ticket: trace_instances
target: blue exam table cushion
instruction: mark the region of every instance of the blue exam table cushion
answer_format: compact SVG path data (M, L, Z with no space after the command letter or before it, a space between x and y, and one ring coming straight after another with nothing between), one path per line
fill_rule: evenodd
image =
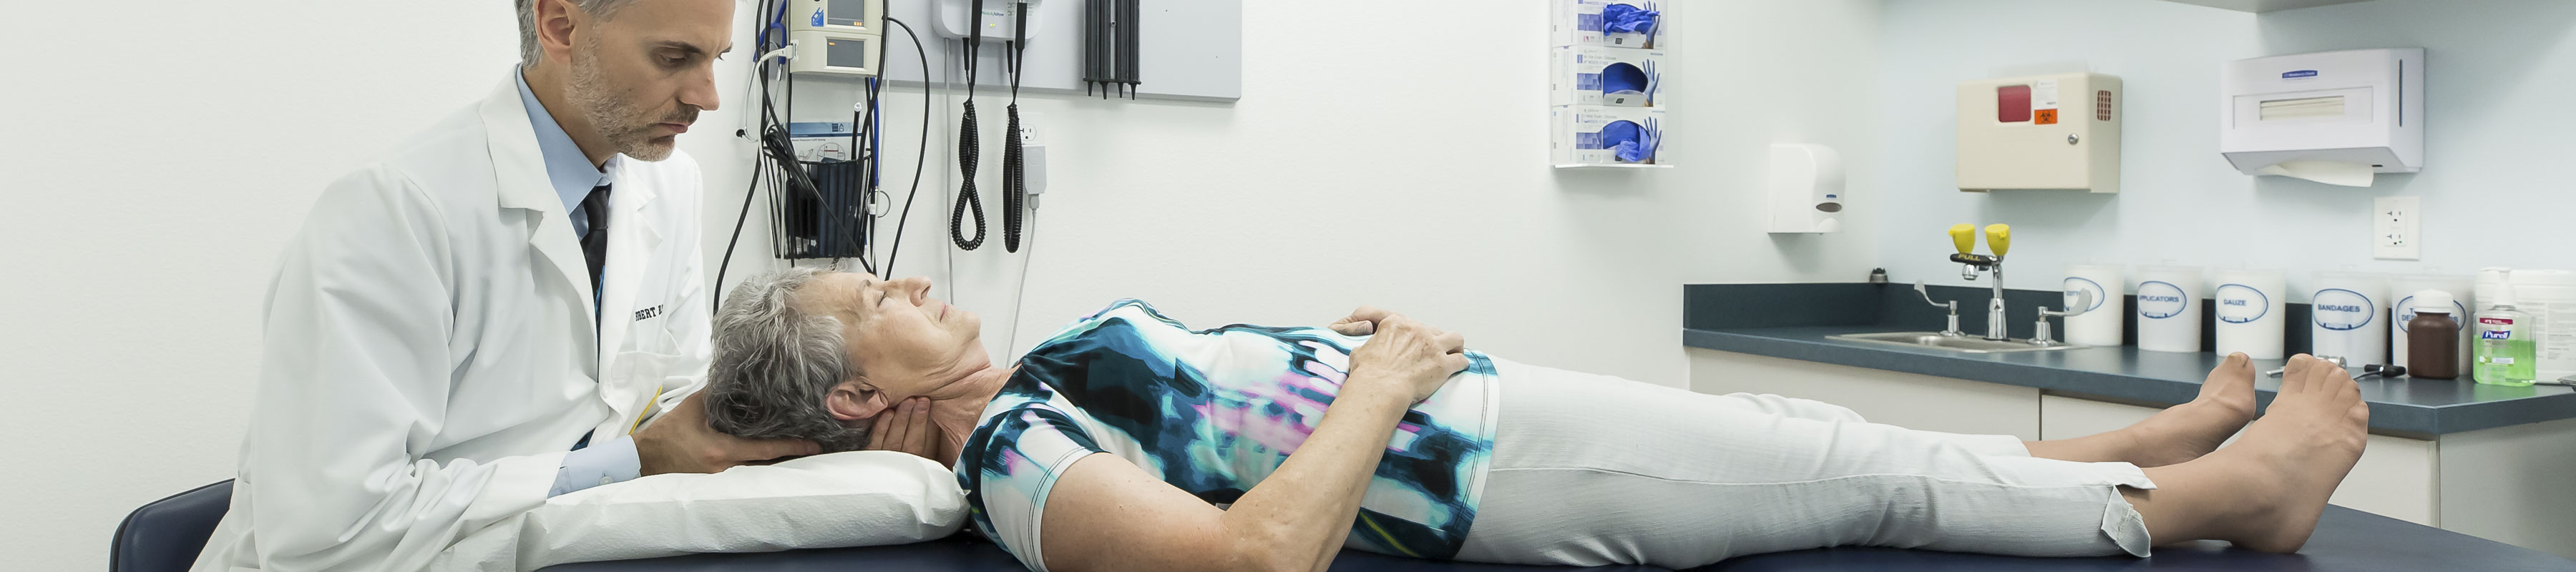
M2433 570L2520 571L2576 571L2576 562L2545 553L2331 505L2305 548L2299 554L2268 554L2228 548L2222 543L2199 543L2155 548L2154 557L2034 558L1880 548L1837 548L1773 553L1742 557L1682 572L1863 571L1893 570L2006 572L2164 569L2229 572L2294 571L2413 572ZM550 572L640 571L644 572L723 571L758 572L879 570L941 572L1012 572L1026 569L995 545L962 534L938 541L905 545L742 554L706 554L644 560L571 564L546 568ZM1654 572L1665 568L1638 566L1585 568L1557 568L1423 561L1345 550L1330 569L1339 572L1528 572L1543 570L1576 570Z

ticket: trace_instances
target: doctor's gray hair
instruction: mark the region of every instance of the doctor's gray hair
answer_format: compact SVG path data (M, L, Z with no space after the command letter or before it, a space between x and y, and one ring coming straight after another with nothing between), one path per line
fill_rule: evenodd
M541 0L515 0L523 66L534 66L544 56L537 40L534 2ZM601 22L610 20L618 10L634 0L570 0L584 12Z
M707 374L706 418L713 430L744 438L792 438L814 440L825 453L863 449L868 440L868 425L846 426L826 409L825 398L834 387L857 376L859 369L847 359L840 320L832 316L805 312L794 303L794 292L824 275L825 269L795 267L753 276L734 289L713 317L713 360Z

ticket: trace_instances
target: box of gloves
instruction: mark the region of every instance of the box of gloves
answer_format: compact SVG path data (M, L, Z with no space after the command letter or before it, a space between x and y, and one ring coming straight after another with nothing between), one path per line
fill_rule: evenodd
M1551 105L1599 105L1629 107L1656 107L1664 85L1660 74L1672 68L1665 52L1657 50L1612 48L1589 46L1561 46L1553 49L1551 72Z
M1577 105L1551 107L1552 141L1552 161L1556 167L1639 167L1666 166L1659 160L1666 135L1665 110L1660 108Z
M1562 46L1598 46L1649 49L1660 48L1663 39L1669 37L1664 10L1677 0L1555 0L1551 28L1555 37L1552 44Z

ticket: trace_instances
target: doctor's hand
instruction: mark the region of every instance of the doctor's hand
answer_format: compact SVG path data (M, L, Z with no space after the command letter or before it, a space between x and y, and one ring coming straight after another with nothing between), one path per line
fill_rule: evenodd
M821 452L819 446L811 441L794 439L746 439L717 432L709 426L704 415L704 390L689 397L634 435L642 476L669 473L717 473L732 467L787 457L811 455Z
M933 444L938 442L934 425L930 421L930 404L928 399L917 397L905 400L896 406L879 413L874 420L866 450L893 451L906 453L937 461L941 459Z
M1410 393L1413 402L1420 402L1444 386L1450 376L1468 367L1469 361L1464 355L1464 336L1435 328L1401 315L1380 311L1369 322L1374 333L1370 339L1352 353L1345 388L1356 383L1397 383ZM1374 309L1363 307L1362 313ZM1338 323L1335 330L1342 330Z

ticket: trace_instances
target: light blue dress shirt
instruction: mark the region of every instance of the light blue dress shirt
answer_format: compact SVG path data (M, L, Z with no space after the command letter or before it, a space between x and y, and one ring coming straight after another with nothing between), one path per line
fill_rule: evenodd
M514 75L523 105L532 124L551 184L565 205L565 211L570 217L577 238L587 234L589 222L580 205L594 187L611 183L607 174L592 164L570 136L552 117L535 96L526 81L523 72Z
M591 163L565 130L557 123L534 95L522 72L514 74L523 105L534 130L551 185L564 203L577 238L587 234L589 225L580 203L593 188L610 182L609 177ZM612 441L597 443L569 452L565 457L549 493L551 497L606 484L634 479L640 476L640 460L631 436L620 436Z

